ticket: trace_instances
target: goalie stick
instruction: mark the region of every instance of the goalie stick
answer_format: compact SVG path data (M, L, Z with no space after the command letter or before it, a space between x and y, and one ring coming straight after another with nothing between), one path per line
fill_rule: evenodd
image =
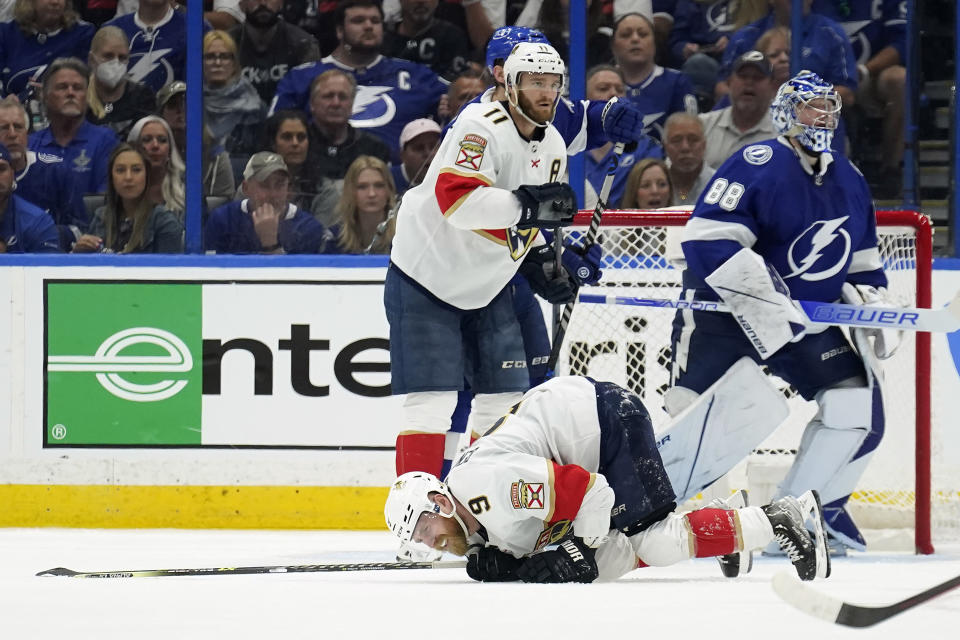
M811 323L818 324L949 333L960 330L960 291L948 305L938 309L878 307L801 300L797 302L808 317ZM722 302L702 301L692 301L597 294L579 294L579 302L592 303L722 312L731 313L729 307Z
M105 578L121 578L187 576L231 575L242 574L276 574L310 572L332 572L355 571L458 568L466 568L466 561L439 561L435 562L391 562L291 565L280 565L177 569L127 570L82 572L62 567L54 568L39 572L35 576L42 577Z
M603 213L606 208L615 175L625 148L625 143L617 142L614 147L614 154L609 163L607 170L590 223L583 239L583 246L587 247L596 242ZM565 334L570 321L576 300L572 300L564 306L554 330L552 347L547 366L548 375L551 377L556 368ZM560 257L560 251L558 248L557 253L558 262ZM557 238L561 235L558 229Z
M774 591L785 601L808 614L839 625L862 628L876 624L923 603L960 585L960 575L901 601L888 605L856 605L820 592L802 583L791 573L785 571L775 574L772 583Z

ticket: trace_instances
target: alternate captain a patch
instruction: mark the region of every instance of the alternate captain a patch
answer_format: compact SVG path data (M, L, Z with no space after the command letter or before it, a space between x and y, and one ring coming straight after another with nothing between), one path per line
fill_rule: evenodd
M460 148L455 165L470 169L479 171L483 155L487 144L487 140L479 135L471 134L466 134L460 144Z
M514 509L544 509L544 487L543 483L526 483L521 480L511 484L511 501Z

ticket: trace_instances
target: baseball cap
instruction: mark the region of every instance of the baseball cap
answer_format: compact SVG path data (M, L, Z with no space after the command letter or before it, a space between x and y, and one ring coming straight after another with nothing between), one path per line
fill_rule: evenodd
M157 95L157 107L158 111L163 109L167 102L175 95L182 93L186 93L187 88L185 82L181 81L174 81L161 88Z
M752 50L744 53L735 60L732 66L732 72L735 73L745 66L751 65L759 69L764 76L772 76L772 67L769 61L762 52L756 50Z
M439 134L441 133L441 128L438 123L430 119L424 118L419 118L411 121L405 125L401 132L399 140L401 150L410 141L414 138L424 133L433 132Z
M274 152L263 151L254 154L248 162L244 170L243 175L244 180L248 180L263 181L272 174L277 171L283 171L289 175L289 170L282 157Z

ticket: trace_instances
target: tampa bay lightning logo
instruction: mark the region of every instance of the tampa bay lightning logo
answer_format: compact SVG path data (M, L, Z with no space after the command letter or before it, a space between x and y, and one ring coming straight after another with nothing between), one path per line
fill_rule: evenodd
M167 57L174 49L164 48L166 49L156 49L148 53L131 53L128 65L128 74L134 81L147 83L153 86L164 86L175 80L175 75L173 67ZM147 78L156 73L157 80L148 82Z
M850 255L851 241L848 232L840 226L850 217L844 216L838 219L817 221L804 230L791 244L787 253L787 258L791 271L784 279L799 276L801 280L816 282L828 279L838 274L846 265Z
M735 30L735 25L733 21L729 19L729 2L724 1L722 2L715 2L707 8L705 18L709 27L710 31L728 32Z
M387 86L361 86L357 86L357 93L354 101L353 114L350 120L350 124L358 128L371 128L384 126L392 121L397 111L396 105L389 92L395 87Z
M764 164L772 158L773 150L769 145L751 145L745 148L742 153L743 157L748 163L759 166Z

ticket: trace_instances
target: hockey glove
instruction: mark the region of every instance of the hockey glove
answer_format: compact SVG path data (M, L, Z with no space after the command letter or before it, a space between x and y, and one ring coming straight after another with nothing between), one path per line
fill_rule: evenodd
M842 286L841 294L844 302L855 305L893 307L900 306L889 294L887 289L882 287L878 288L868 285L845 282ZM882 360L889 358L897 351L902 338L902 331L891 329L858 328L854 331L862 331L867 337L874 336L873 349L876 357Z
M564 272L556 273L556 255L554 249L549 245L542 245L531 248L518 270L520 274L526 278L535 294L543 298L551 304L565 304L573 300L575 296L575 290L570 280Z
M468 554L466 571L469 577L479 582L506 582L520 580L516 573L522 561L515 557L494 547L482 547L476 553Z
M579 286L596 284L602 276L601 264L602 256L601 246L592 243L587 249L570 247L565 247L562 253L562 264L567 271L575 280Z
M613 96L604 107L601 116L603 130L608 139L612 142L635 143L645 136L644 131L643 112L629 101Z
M517 575L522 582L535 583L561 583L574 582L589 583L595 580L599 573L595 558L595 550L584 543L582 539L574 537L562 541L556 548L538 553L525 559L522 565L517 571Z
M513 191L521 204L521 216L515 227L519 229L527 229L537 227L560 227L572 225L577 209L576 196L570 184L555 182L538 185L522 185Z

